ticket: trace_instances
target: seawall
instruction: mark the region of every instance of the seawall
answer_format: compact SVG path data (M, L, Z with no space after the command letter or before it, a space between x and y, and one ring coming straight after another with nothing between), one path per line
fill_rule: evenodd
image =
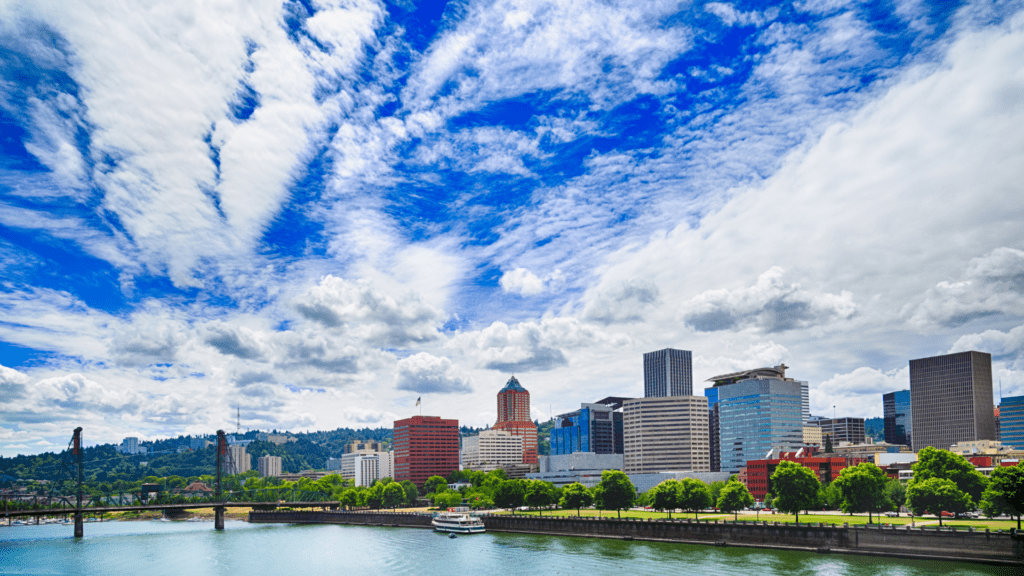
M1024 561L1024 534L961 529L913 528L886 526L829 526L817 524L776 524L765 521L697 521L693 519L651 520L604 518L575 518L501 515L482 515L487 531L670 542L720 546L733 546L936 560L981 562L999 565L1020 566ZM260 512L250 512L249 521L257 523L338 524L430 528L431 516L422 514L375 512L280 511Z

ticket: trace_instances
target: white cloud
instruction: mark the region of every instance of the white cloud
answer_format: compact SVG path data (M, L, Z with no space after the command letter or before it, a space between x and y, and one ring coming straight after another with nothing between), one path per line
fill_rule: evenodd
M742 12L738 10L731 4L716 2L710 2L704 5L705 11L709 12L719 17L726 25L731 26L735 24L760 26L769 21L773 20L778 16L779 8L773 8L768 10L763 14L759 12Z
M422 394L439 394L468 393L472 391L471 379L447 358L434 356L425 352L421 352L399 361L397 365L396 388L400 390L406 390Z
M520 267L504 272L499 281L499 283L504 292L512 292L517 293L522 296L531 296L539 294L544 291L544 281L529 270Z
M680 314L685 323L702 332L734 329L754 326L768 333L804 328L840 319L849 319L856 310L851 293L844 291L839 294L822 293L816 294L803 289L797 284L786 285L782 279L785 270L779 267L773 267L759 276L755 286L731 291L724 289L706 291L682 304Z
M915 307L908 305L903 311L912 325L924 331L937 325L955 327L980 317L997 314L1016 316L1024 315L1024 251L1005 247L1001 247L971 261L961 280L953 282L941 281L926 292L924 301Z
M995 359L1003 359L1009 362L1012 367L1024 371L1024 326L1018 326L1005 332L997 330L987 330L981 333L961 336L950 348L947 353L967 351L977 351L991 353Z
M601 293L591 302L587 306L583 314L585 319L607 325L614 323L642 321L648 308L652 308L660 304L660 291L655 284L642 280L628 280L621 283L618 288Z
M882 395L889 392L909 389L909 367L888 371L882 371L874 368L860 367L847 374L836 374L831 378L817 385L811 384L810 397L812 414L832 416L834 405L837 416L877 417L882 415Z
M545 371L563 367L570 363L564 351L616 340L592 326L584 324L574 318L555 317L543 319L539 322L522 322L513 327L498 321L479 331L458 333L446 343L446 348L458 351L475 359L480 367L503 372Z

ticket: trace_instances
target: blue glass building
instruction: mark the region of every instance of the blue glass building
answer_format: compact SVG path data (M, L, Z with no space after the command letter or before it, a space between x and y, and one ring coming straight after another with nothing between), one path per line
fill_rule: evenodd
M557 416L555 425L550 434L550 454L561 455L579 452L591 452L597 454L623 454L623 427L622 412L615 409L622 406L620 398L602 400L598 403L584 403L579 410Z
M709 408L709 439L710 471L715 472L721 471L720 447L720 423L719 394L718 396L719 388L714 387L704 389L704 393L708 400Z
M1011 446L1016 449L1024 449L1024 396L1002 398L999 406L1000 438L1003 446Z
M911 397L909 389L883 394L883 420L885 441L890 444L905 445L912 448L912 428Z

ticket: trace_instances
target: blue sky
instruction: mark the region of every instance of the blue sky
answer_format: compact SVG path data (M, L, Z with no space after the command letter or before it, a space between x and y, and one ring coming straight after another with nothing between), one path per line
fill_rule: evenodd
M236 404L246 428L307 430L391 424L423 396L426 411L481 427L495 419L494 395L512 371L531 392L537 419L607 395L642 394L642 352L671 347L693 350L695 381L734 370L784 362L812 387L812 412L879 416L882 392L906 388L908 359L967 349L990 351L1003 395L1024 394L1024 20L1016 2L807 0L794 2L399 2L327 1L122 4L0 1L0 454L32 453L64 446L72 428L83 425L91 443L231 428Z

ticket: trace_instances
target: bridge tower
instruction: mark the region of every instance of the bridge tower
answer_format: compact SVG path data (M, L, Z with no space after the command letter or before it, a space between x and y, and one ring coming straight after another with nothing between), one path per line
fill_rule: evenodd
M227 450L227 444L224 430L217 430L217 437L216 462L216 501L219 503L223 502L221 481L222 479L222 468ZM215 530L224 530L224 518L225 508L222 506L215 506Z
M83 482L84 478L83 469L83 450L81 438L82 428L79 427L74 430L73 441L73 454L75 457L77 465L77 483L76 490L77 494L76 509L74 516L74 538L82 538L84 535L84 529L82 509L83 499Z

